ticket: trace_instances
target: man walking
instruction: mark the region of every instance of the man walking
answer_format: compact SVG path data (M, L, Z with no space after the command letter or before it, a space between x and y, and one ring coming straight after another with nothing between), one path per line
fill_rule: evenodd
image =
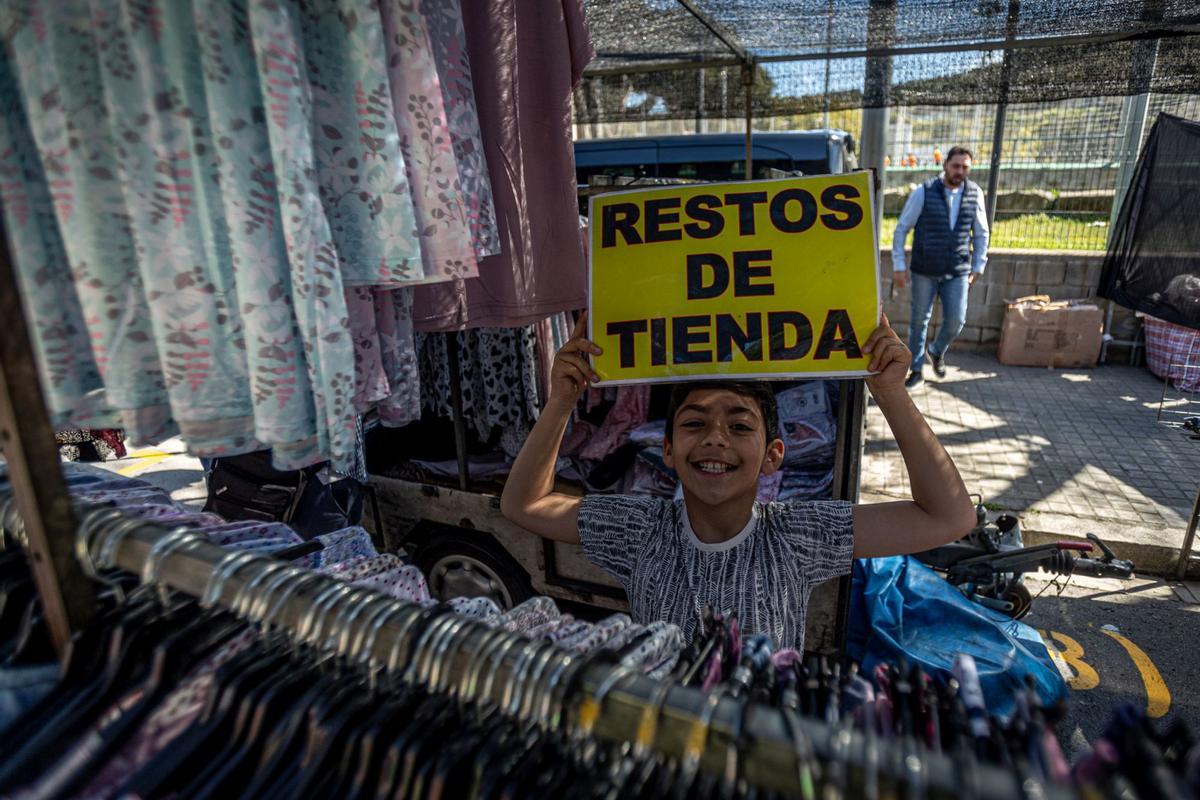
M923 383L923 367L927 351L936 375L940 378L946 375L945 354L965 324L969 288L984 271L990 234L982 189L967 178L974 157L966 147L954 146L946 155L943 175L931 179L915 189L907 200L896 227L893 242L894 285L902 290L908 283L908 274L912 274L912 309L908 345L913 357L911 373L904 384L911 389ZM935 297L941 298L943 321L936 339L926 348L927 333ZM906 267L905 244L908 233L915 227L911 263Z

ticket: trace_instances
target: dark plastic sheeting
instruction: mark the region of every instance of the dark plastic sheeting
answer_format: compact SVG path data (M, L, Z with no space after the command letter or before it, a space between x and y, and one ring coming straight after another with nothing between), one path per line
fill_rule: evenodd
M1126 307L1178 325L1200 329L1200 227L1196 223L1196 210L1200 202L1200 124L1162 113L1154 125L1140 157L1111 239L1097 293Z

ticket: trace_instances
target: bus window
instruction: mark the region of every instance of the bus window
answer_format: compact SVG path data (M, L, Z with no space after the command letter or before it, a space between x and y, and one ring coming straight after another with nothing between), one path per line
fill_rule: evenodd
M612 165L577 167L577 183L581 186L588 186L590 176L600 175L612 177L626 177L637 178L653 176L653 164L624 164L622 165Z

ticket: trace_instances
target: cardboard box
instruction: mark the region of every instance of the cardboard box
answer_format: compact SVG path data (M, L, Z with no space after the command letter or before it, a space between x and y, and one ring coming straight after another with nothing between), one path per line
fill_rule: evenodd
M1103 312L1095 303L1087 300L1052 301L1048 295L1032 295L1008 302L998 350L998 358L1001 363L1009 365L1064 367L1090 367L1096 364L1102 344Z

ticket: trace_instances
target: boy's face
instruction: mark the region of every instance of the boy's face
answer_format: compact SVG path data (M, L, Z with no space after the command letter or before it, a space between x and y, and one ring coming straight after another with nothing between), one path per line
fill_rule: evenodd
M752 501L756 495L759 476L777 471L782 462L784 447L782 440L766 441L766 428L759 404L753 399L726 389L698 389L691 392L679 408L673 421L672 440L664 442L664 462L677 471L686 495L707 505L717 505L734 501Z

